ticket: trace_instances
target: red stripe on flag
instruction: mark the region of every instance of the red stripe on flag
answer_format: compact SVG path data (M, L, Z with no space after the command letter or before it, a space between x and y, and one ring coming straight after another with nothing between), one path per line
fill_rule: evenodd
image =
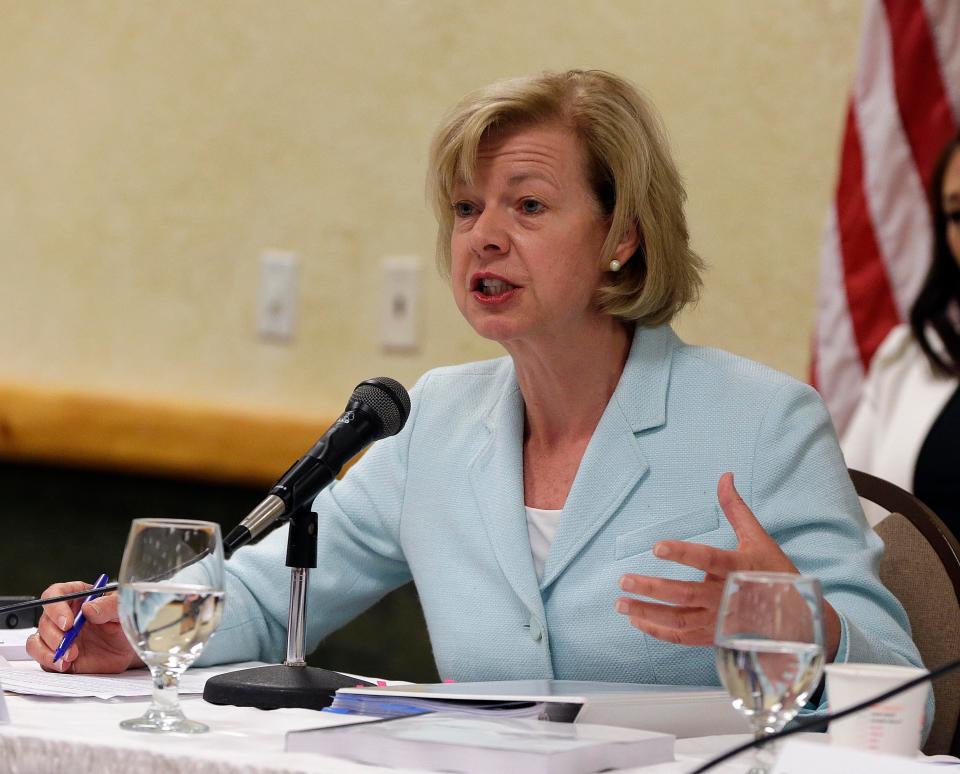
M942 76L934 42L922 0L885 0L884 4L890 28L894 68L894 79L900 117L911 148L914 161L923 181L924 189L928 191L933 167L940 150L952 136L955 130L953 115Z
M851 102L845 127L840 172L836 195L837 217L847 300L852 325L863 367L867 369L874 353L890 329L900 322L891 287L876 239L867 204L864 184L862 152L853 104Z

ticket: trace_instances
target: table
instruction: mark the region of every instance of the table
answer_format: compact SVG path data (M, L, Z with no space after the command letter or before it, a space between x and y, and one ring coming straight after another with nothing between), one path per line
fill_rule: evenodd
M284 752L284 734L288 730L349 722L344 716L299 709L262 710L209 705L198 696L181 697L186 716L210 725L211 732L194 736L144 734L120 730L119 721L142 714L149 703L149 699L60 699L7 694L6 699L12 723L0 727L0 771L4 774L83 774L90 771L99 774L202 774L273 774L330 772L348 774L372 774L376 768L326 756ZM680 774L691 771L697 764L746 740L745 735L678 740L675 762L627 770L644 774ZM742 761L716 768L717 774L743 774L746 767ZM39 668L31 662L16 662L14 666L25 669Z

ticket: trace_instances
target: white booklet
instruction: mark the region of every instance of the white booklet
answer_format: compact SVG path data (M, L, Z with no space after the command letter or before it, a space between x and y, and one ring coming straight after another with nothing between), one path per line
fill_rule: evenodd
M420 684L348 688L337 690L337 697L365 698L364 713L385 716L395 713L377 711L373 700L380 699L387 705L400 700L405 705L415 707L419 700L424 700L424 710L436 709L439 701L449 702L444 711L452 712L484 702L499 701L506 707L515 702L531 702L543 706L539 716L547 719L616 726L668 733L680 738L727 734L750 733L747 721L733 706L728 693L716 687L678 686L566 680L518 680L468 683Z
M673 761L674 736L631 729L552 722L533 719L465 716L446 713L433 713L402 718L287 732L285 749L289 752L312 752L335 756L367 764L440 771L485 774L492 771L521 771L527 774L577 774Z
M37 632L36 628L26 628L24 629L0 629L0 655L10 661L22 661L31 660L26 650L26 640L33 634Z

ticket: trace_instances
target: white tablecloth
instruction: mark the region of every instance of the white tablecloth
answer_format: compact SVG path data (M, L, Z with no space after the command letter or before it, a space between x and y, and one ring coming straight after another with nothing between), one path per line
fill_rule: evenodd
M271 711L210 705L195 695L181 698L186 716L210 725L211 732L194 736L156 735L126 731L118 728L119 721L141 715L150 702L146 699L62 699L20 696L7 693L6 700L12 723L0 727L0 771L4 774L131 774L174 774L276 774L280 772L342 772L352 774L371 774L375 768L325 756L284 752L284 734L289 730L350 722L341 715L304 710L284 709ZM744 735L682 740L677 742L676 762L629 770L646 774L679 774L691 771L700 762L747 739ZM742 761L714 769L720 774L742 774L747 769ZM19 668L36 668L24 661Z

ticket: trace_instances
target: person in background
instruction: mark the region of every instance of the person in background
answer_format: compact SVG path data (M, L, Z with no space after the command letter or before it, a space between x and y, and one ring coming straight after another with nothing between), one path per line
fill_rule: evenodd
M925 282L911 310L909 323L894 327L876 352L864 386L862 398L843 437L842 448L849 467L879 476L912 492L938 515L954 533L960 535L960 134L947 144L937 162L931 179L930 202L933 230L933 260ZM876 506L866 509L872 524L887 514Z
M875 575L882 544L865 523L826 410L814 389L736 355L683 343L668 324L698 294L702 262L689 246L681 181L653 107L629 82L606 72L577 70L501 81L468 96L444 119L432 143L428 176L438 222L437 258L461 313L477 334L503 344L507 357L432 370L412 390L412 411L403 431L374 445L347 475L317 496L321 556L310 578L309 647L403 583L415 580L441 678L464 681L543 678L718 685L712 643L725 576L736 570L798 572L819 577L824 589L827 660L920 664L903 609ZM239 552L227 563L227 606L222 624L200 663L283 658L288 599L284 529ZM44 668L75 672L120 671L136 661L116 623L116 598L107 597L85 606L90 623L60 665L50 659L72 612L66 603L49 605L28 650ZM86 587L77 582L52 586L48 596Z

